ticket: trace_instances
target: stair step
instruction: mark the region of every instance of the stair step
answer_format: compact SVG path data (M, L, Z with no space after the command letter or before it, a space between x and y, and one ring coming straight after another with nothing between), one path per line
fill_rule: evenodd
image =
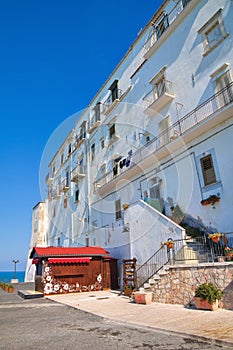
M156 281L161 279L159 275L157 274L156 273L153 277L154 280Z
M150 281L148 282L150 285L154 285L155 284L155 280L152 278L148 280Z
M143 287L145 288L143 289L150 289L151 287L152 286L148 283L144 283Z

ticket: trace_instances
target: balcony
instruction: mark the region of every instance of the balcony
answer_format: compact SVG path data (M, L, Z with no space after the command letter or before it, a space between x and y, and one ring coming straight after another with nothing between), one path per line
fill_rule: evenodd
M61 190L61 184L60 184L55 187L53 195L54 199L59 199L61 196L62 195Z
M88 124L88 131L86 131L90 134L101 124L100 117L99 112L98 114L95 110L93 117L92 117L90 122Z
M65 193L66 192L70 189L70 186L68 181L66 177L62 182L61 185L61 191Z
M81 146L81 144L85 141L86 137L86 132L82 132L84 133L79 133L81 134L77 135L75 142L75 147L76 149Z
M102 195L113 189L117 182L123 179L130 179L134 176L144 172L145 168L153 166L156 157L156 161L159 161L173 152L181 148L186 144L194 140L226 120L232 117L233 113L233 82L225 88L215 94L182 118L158 135L137 150L137 151L131 154L129 167L124 167L116 173L111 171L98 178L94 184L96 191L101 195Z
M49 185L53 182L54 178L53 174L49 173L48 173L46 177L46 181L47 185Z
M174 99L174 95L172 82L167 80L163 80L162 82L163 83L159 85L155 85L151 91L143 98L145 105L145 111L144 109L145 114L150 115L154 115L156 111L157 112L158 112Z
M105 101L103 105L103 113L106 115L110 114L110 113L119 102L122 96L123 96L122 91L121 89L116 89L115 94L114 94L111 92L107 99Z
M71 173L71 182L77 182L84 177L85 177L85 167L83 165L79 165L73 169Z
M147 59L155 52L157 45L157 43L161 42L160 38L164 38L165 39L175 28L174 29L175 22L177 26L181 20L182 22L183 16L183 12L186 7L190 3L192 3L193 7L194 7L197 2L196 0L178 0L176 4L168 14L164 13L162 17L158 17L160 18L154 23L150 34L144 45L145 55L144 53L144 58ZM189 10L191 10L191 6L189 6ZM180 21L177 20L179 17ZM174 26L173 24L174 21Z

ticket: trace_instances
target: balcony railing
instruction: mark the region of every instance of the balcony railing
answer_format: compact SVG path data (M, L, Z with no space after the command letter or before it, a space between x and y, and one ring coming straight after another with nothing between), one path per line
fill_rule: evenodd
M182 118L158 135L141 147L135 152L131 154L133 155L128 159L128 167L121 168L120 170L118 166L118 171L116 172L111 171L105 174L95 182L95 188L99 189L100 188L111 181L116 178L121 174L134 167L141 161L149 157L154 153L160 150L172 142L180 136L185 134L199 125L209 118L215 113L219 111L229 105L233 102L233 82L226 87L215 94Z
M67 178L65 178L62 182L61 186L61 190L64 192L67 192L68 191L70 187L69 182Z
M85 167L84 165L79 165L73 169L71 173L71 181L74 182L78 182L80 179L81 178L85 177L85 172L86 174Z
M54 179L54 175L52 173L48 173L46 177L46 182L49 186L53 181Z
M88 132L89 134L96 128L100 125L100 112L94 111L94 113L89 123L88 124Z
M61 184L59 184L55 186L53 193L53 197L56 199L59 199L57 198L61 197L62 193L61 188Z
M171 101L174 97L173 85L171 81L165 80L163 80L159 85L155 85L151 91L143 98L144 102L145 102L146 114L148 114L147 111L152 110L160 111L165 105Z
M181 13L187 5L191 0L181 0L177 2L177 3L174 7L170 12L170 13L166 14L155 23L154 23L152 31L149 36L144 46L145 51L147 52L158 40L169 27L176 19Z
M86 131L81 133L76 136L75 144L75 148L79 147L85 140L86 138Z
M115 103L118 102L122 95L122 91L121 89L117 89L115 94L110 93L110 94L106 100L105 101L103 105L103 111L104 113L108 113L109 108L111 111L111 107L114 107Z

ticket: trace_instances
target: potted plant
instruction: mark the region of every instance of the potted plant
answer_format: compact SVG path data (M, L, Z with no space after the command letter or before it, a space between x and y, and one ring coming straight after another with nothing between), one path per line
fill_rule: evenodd
M220 239L222 236L222 234L220 233L212 233L214 234L209 234L209 239L213 239L211 240L215 243L218 243Z
M131 296L134 289L133 285L131 284L126 284L124 287L124 295L127 296Z
M233 249L227 246L228 247L225 247L226 260L229 261L233 260Z
M8 287L8 291L9 293L13 293L14 291L14 287L11 283Z
M174 241L169 239L168 241L164 242L164 245L166 245L168 249L173 249L174 245Z
M196 309L201 309L214 311L218 309L218 304L219 300L223 297L223 292L212 283L210 282L208 283L204 283L199 286L195 291L194 301Z
M203 205L210 205L208 204L214 205L215 203L220 201L220 196L218 195L211 195L207 198L202 200L201 203Z

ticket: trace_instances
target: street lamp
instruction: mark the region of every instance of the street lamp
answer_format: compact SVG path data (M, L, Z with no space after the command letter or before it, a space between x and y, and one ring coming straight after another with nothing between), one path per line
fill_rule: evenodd
M16 279L16 264L19 263L19 260L15 260L13 259L12 263L14 263L14 279Z

